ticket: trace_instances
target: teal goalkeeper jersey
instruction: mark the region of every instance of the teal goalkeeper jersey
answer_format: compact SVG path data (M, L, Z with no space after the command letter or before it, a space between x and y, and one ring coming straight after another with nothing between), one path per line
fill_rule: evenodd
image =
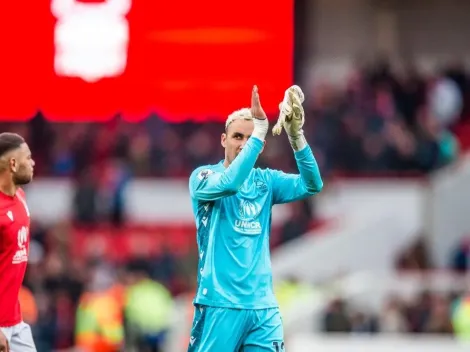
M219 164L203 166L191 173L189 185L197 231L197 242L199 251L198 284L195 303L216 307L247 309L261 309L277 307L277 302L273 292L272 274L269 244L272 205L299 200L319 192L322 187L322 182L316 161L309 146L295 153L299 174L288 174L276 170L253 168L263 145L262 141L252 136L229 167L225 168L222 160Z

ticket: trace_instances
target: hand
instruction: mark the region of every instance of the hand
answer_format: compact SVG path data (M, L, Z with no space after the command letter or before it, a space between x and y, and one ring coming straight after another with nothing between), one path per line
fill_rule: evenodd
M284 96L284 100L279 104L280 113L279 118L273 129L273 135L279 135L284 127L288 136L293 137L299 136L303 133L302 129L305 119L305 113L302 104L304 100L304 95L300 87L295 85L287 89Z
M252 90L251 103L251 111L253 118L260 120L264 120L267 119L267 116L263 109L261 105L257 86L255 85Z
M284 127L286 129L286 133L290 136L297 136L303 133L302 128L306 119L304 119L305 115L304 110L302 104L304 100L304 95L300 88L295 85L288 90L288 94L291 108L293 113L286 117Z
M10 351L9 348L8 340L7 339L3 332L0 329L0 352L8 352Z

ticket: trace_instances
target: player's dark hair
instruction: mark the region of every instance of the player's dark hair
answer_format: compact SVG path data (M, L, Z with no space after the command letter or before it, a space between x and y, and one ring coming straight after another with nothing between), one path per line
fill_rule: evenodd
M5 133L0 133L0 157L1 157L8 152L15 149L20 148L21 145L25 142L24 138L17 134L16 133L4 132Z

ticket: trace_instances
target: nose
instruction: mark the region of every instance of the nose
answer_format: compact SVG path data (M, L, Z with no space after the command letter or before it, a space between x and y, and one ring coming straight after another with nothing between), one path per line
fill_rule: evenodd
M34 167L35 166L35 162L32 158L31 162L31 166Z

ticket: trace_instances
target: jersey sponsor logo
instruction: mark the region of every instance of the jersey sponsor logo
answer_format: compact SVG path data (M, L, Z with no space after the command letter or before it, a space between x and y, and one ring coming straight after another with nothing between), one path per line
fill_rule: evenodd
M249 200L244 200L240 200L239 207L239 215L242 220L245 220L252 219L258 216L261 210L261 206L259 204L248 201Z
M261 233L261 225L259 221L252 221L236 220L235 222L235 226L238 232L241 232L245 234L256 235Z
M261 206L258 204L244 199L240 200L238 212L239 214L239 219L235 220L235 228L238 232L249 235L256 235L261 234L262 230L261 224L257 218L261 210Z
M213 171L209 169L205 169L205 170L200 171L197 177L198 177L199 180L204 180L208 178L213 172Z
M27 262L28 260L27 246L29 234L29 229L24 226L19 229L18 233L17 238L18 249L13 257L12 262L12 264L19 264L23 262Z

